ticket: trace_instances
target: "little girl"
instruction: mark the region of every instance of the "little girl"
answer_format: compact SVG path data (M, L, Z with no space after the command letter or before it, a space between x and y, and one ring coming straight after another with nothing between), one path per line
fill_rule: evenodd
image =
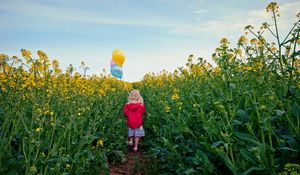
M133 137L134 139L134 146L133 151L138 151L138 145L140 137L144 137L145 135L144 130L142 124L143 124L143 120L142 116L146 111L145 107L143 103L143 99L138 90L132 90L129 95L128 100L128 104L127 102L124 106L124 113L126 118L127 118L128 136L128 144L129 146L133 146Z

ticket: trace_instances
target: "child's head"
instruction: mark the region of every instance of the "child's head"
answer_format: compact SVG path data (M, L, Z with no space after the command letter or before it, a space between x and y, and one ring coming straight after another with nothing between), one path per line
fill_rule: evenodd
M139 91L137 90L132 90L129 95L128 99L130 103L143 103L143 99L142 96L141 96Z

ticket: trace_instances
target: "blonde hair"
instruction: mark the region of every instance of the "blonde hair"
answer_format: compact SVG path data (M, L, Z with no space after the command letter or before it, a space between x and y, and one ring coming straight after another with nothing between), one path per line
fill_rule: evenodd
M144 103L143 97L141 96L139 91L134 89L135 90L133 90L129 93L128 100L129 102L136 101L141 102L139 103Z

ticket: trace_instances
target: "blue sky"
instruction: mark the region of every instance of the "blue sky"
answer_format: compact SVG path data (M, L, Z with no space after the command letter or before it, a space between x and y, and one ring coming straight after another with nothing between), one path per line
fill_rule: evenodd
M109 67L112 51L116 48L120 48L124 51L126 58L123 68L123 77L125 81L137 81L143 78L144 74L148 72L158 72L164 69L170 71L184 65L189 54L193 54L197 57L203 57L211 63L211 55L222 37L229 38L233 46L240 36L244 34L243 30L246 25L250 24L258 28L263 22L271 21L270 14L265 12L265 7L271 1L263 0L212 0L84 0L0 0L0 19L1 23L0 34L0 53L19 56L22 48L29 49L35 54L38 49L46 52L51 60L58 59L63 70L70 64L73 64L78 72L83 72L79 67L81 60L90 68L88 74L100 74L104 68L109 73ZM279 23L282 32L286 33L288 29L296 20L295 16L300 10L300 0L279 0L281 17Z

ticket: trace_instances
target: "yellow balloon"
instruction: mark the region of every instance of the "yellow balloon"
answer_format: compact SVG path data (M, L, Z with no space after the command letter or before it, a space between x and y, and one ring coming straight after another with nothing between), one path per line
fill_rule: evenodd
M119 49L115 49L112 54L112 58L114 62L120 66L122 66L125 60L125 57L123 51Z

